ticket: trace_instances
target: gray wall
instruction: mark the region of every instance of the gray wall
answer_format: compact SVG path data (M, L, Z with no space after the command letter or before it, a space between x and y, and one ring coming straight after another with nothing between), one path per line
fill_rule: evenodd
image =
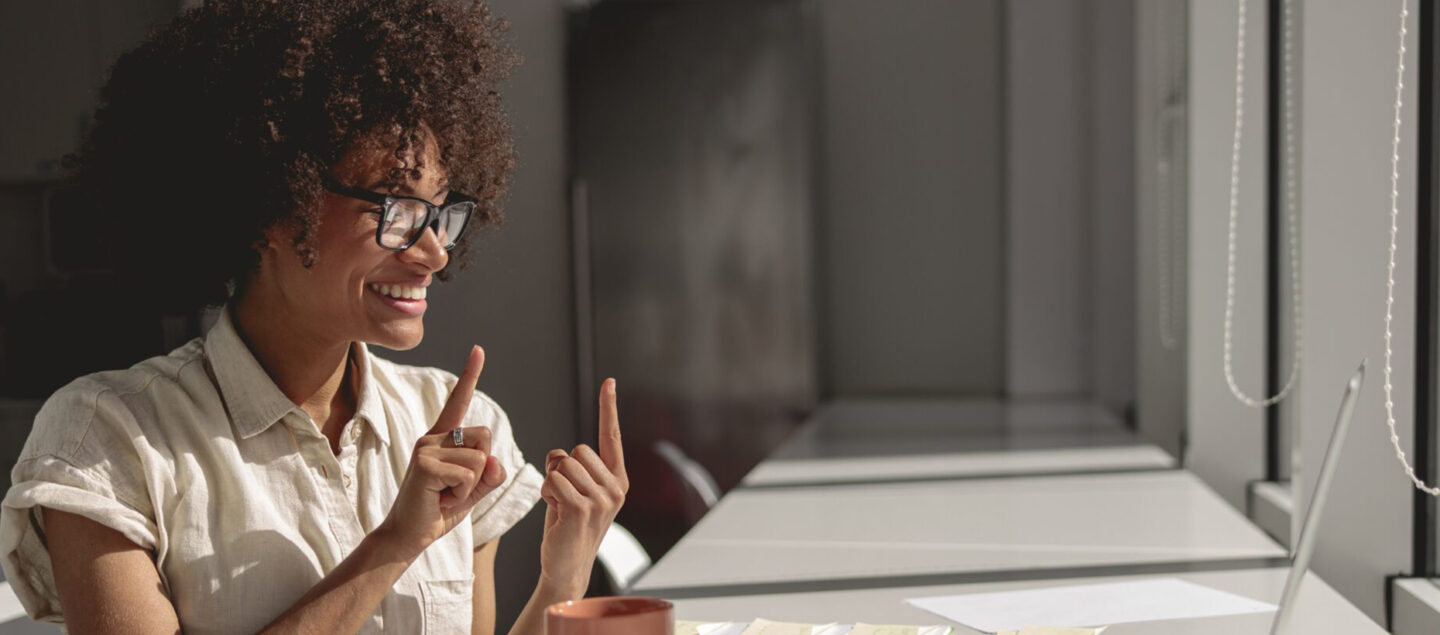
M1297 509L1306 509L1330 432L1343 385L1361 359L1369 357L1370 369L1326 510L1314 567L1318 574L1377 621L1384 621L1384 576L1410 570L1412 489L1395 459L1385 426L1383 379L1383 330L1389 221L1390 165L1399 2L1392 0L1361 3L1329 0L1306 2L1303 17L1302 99L1303 103L1301 199L1305 202L1302 235L1306 361L1296 411L1303 451ZM1413 442L1415 213L1416 11L1411 5L1401 151L1399 240L1394 311L1394 400L1398 434L1408 452Z
M1008 394L1021 397L1078 396L1089 391L1087 362L1092 341L1089 330L1090 264L1093 185L1089 176L1092 60L1088 2L1051 2L1047 0L1016 0L1006 6L1006 189L1008 200L1006 259L1008 326L1006 337L1006 385Z
M917 395L1095 399L1118 412L1135 399L1135 257L1133 148L1134 0L970 2L907 0L900 6L852 0L819 2L823 101L822 203L818 231L821 279L822 373L827 396Z
M1388 241L1389 181L1399 1L1360 3L1329 0L1306 2L1299 17L1298 102L1304 112L1299 122L1299 186L1305 358L1297 393L1282 405L1281 414L1295 425L1294 475L1297 517L1308 507L1344 384L1362 358L1369 358L1370 368L1322 524L1314 571L1379 623L1385 621L1385 577L1411 568L1411 486L1396 462L1385 425L1383 379L1383 332ZM1191 467L1234 504L1240 505L1245 480L1262 476L1263 413L1239 405L1228 393L1220 367L1221 329L1224 305L1225 228L1233 93L1235 4L1192 2L1191 261L1190 409ZM1262 95L1264 15L1251 12L1247 42L1246 149L1243 159L1236 344L1238 381L1252 395L1263 396L1261 262ZM1415 14L1412 10L1401 149L1399 242L1394 313L1394 400L1398 435L1408 451L1413 438L1415 211ZM1282 342L1282 364L1288 364L1289 342Z
M1134 2L1130 0L1080 0L1061 4L1042 0L1015 0L1005 6L1006 134L1004 153L1006 200L1006 395L1025 398L1092 398L1118 412L1134 400L1135 333L1134 154Z
M481 240L472 266L432 290L433 312L426 317L427 334L421 346L406 353L382 352L384 356L406 363L436 366L458 372L469 344L484 345L488 359L479 386L506 409L526 458L537 466L550 448L571 448L576 442L576 379L570 273L569 211L566 193L564 87L564 17L560 1L492 0L493 11L510 22L514 44L525 59L503 91L516 135L519 166L508 206L506 226ZM498 624L502 633L519 612L537 582L544 502L502 540L496 571Z
M1136 242L1135 101L1137 57L1136 52L1136 0L1094 0L1088 26L1092 35L1090 128L1091 132L1091 159L1085 162L1092 184L1091 256L1090 335L1093 342L1088 369L1089 391L1094 400L1118 413L1136 400Z
M1247 407L1232 396L1225 379L1222 359L1231 147L1234 122L1235 85L1236 5L1232 2L1190 2L1189 263L1187 417L1190 438L1185 463L1238 509L1244 509L1246 483L1264 477L1264 411ZM1242 147L1234 331L1234 369L1238 385L1250 396L1265 397L1264 215L1265 156L1265 15L1252 4L1247 20L1245 104Z
M1186 419L1186 266L1185 230L1187 169L1186 124L1188 81L1186 77L1188 4L1185 0L1138 2L1135 15L1136 69L1134 137L1135 177L1135 280L1136 422L1140 437L1180 457Z
M95 104L96 95L108 68L120 52L139 43L151 27L166 22L178 13L176 0L52 0L45 2L0 2L0 73L14 89L6 91L0 125L0 182L28 181L59 176L59 157L75 148Z
M1004 245L1003 241L1001 9L998 1L909 0L881 3L864 0L827 0L820 4L823 116L822 198L818 246L823 284L819 310L823 334L822 384L830 398L893 394L998 396L1003 386Z

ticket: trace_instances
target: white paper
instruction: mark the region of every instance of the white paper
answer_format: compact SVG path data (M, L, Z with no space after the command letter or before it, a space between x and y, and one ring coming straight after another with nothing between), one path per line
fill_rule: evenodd
M876 632L888 635L891 631L873 629L908 629L899 632L906 633L915 633L919 635L948 635L954 631L951 626L889 627L879 627L862 623L857 625L832 623L824 625L811 625L811 635L848 635L852 633L863 633L867 635ZM748 622L722 622L708 623L682 620L676 622L676 635L742 635L752 624ZM763 624L774 624L761 619L756 619Z
M907 626L885 625L875 625L863 623L856 623L852 629L846 632L849 635L949 635L954 629L949 626Z
M906 599L909 604L985 632L993 633L1003 630L1019 630L1028 625L1045 625L1059 627L1093 627L1119 623L1266 612L1276 610L1276 606L1173 578L1161 578L1125 582L1032 589L1004 592Z
M776 622L756 617L743 632L742 635L814 635L818 632L822 632L834 625L819 625L796 623Z
M717 622L711 623L695 621L680 620L676 622L675 631L676 635L740 635L749 623L743 622Z
M1089 628L1065 628L1047 627L1027 626L1018 631L1000 631L996 635L1099 635L1109 627Z

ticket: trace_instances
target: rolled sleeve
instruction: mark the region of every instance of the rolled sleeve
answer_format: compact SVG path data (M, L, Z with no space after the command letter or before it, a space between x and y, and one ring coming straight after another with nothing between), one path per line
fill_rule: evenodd
M0 505L0 562L7 580L32 619L57 622L63 619L39 507L77 514L118 532L143 549L155 551L160 533L152 516L141 463L133 448L125 442L123 419L112 400L79 381L56 393L39 412L23 453L12 471L12 485Z
M44 456L17 464L14 474L19 477L0 504L0 553L4 553L3 566L6 578L29 615L36 620L60 621L61 610L50 557L43 531L39 506L82 516L119 532L140 547L151 550L156 547L157 526L142 512L117 498L107 484L96 481L92 475L58 457Z
M479 501L471 511L471 525L474 545L479 546L498 538L526 516L539 500L543 478L537 470L526 462L517 444L507 416L494 401L478 391L470 411L472 417L478 417L469 425L484 425L492 430L491 454L498 459L506 474L506 481Z

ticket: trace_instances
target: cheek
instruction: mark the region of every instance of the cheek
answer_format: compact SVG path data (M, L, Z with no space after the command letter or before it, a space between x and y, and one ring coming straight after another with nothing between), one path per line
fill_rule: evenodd
M319 258L304 277L309 279L302 283L306 293L314 299L329 304L352 303L363 300L366 282L372 272L380 268L387 253L374 244L373 236L349 237L345 240L331 240L316 244Z
M333 275L348 276L361 275L379 265L389 253L375 243L373 222L367 223L368 217L361 213L334 214L327 218L315 242L321 257Z

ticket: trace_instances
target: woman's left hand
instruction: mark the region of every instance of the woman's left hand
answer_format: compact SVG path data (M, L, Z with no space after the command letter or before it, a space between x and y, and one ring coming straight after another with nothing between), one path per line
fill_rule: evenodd
M602 386L599 402L599 454L583 443L568 453L558 449L547 454L546 478L540 493L548 505L541 548L542 582L569 599L579 599L586 590L599 546L624 501L629 485L625 469L617 407L615 379L607 379Z

